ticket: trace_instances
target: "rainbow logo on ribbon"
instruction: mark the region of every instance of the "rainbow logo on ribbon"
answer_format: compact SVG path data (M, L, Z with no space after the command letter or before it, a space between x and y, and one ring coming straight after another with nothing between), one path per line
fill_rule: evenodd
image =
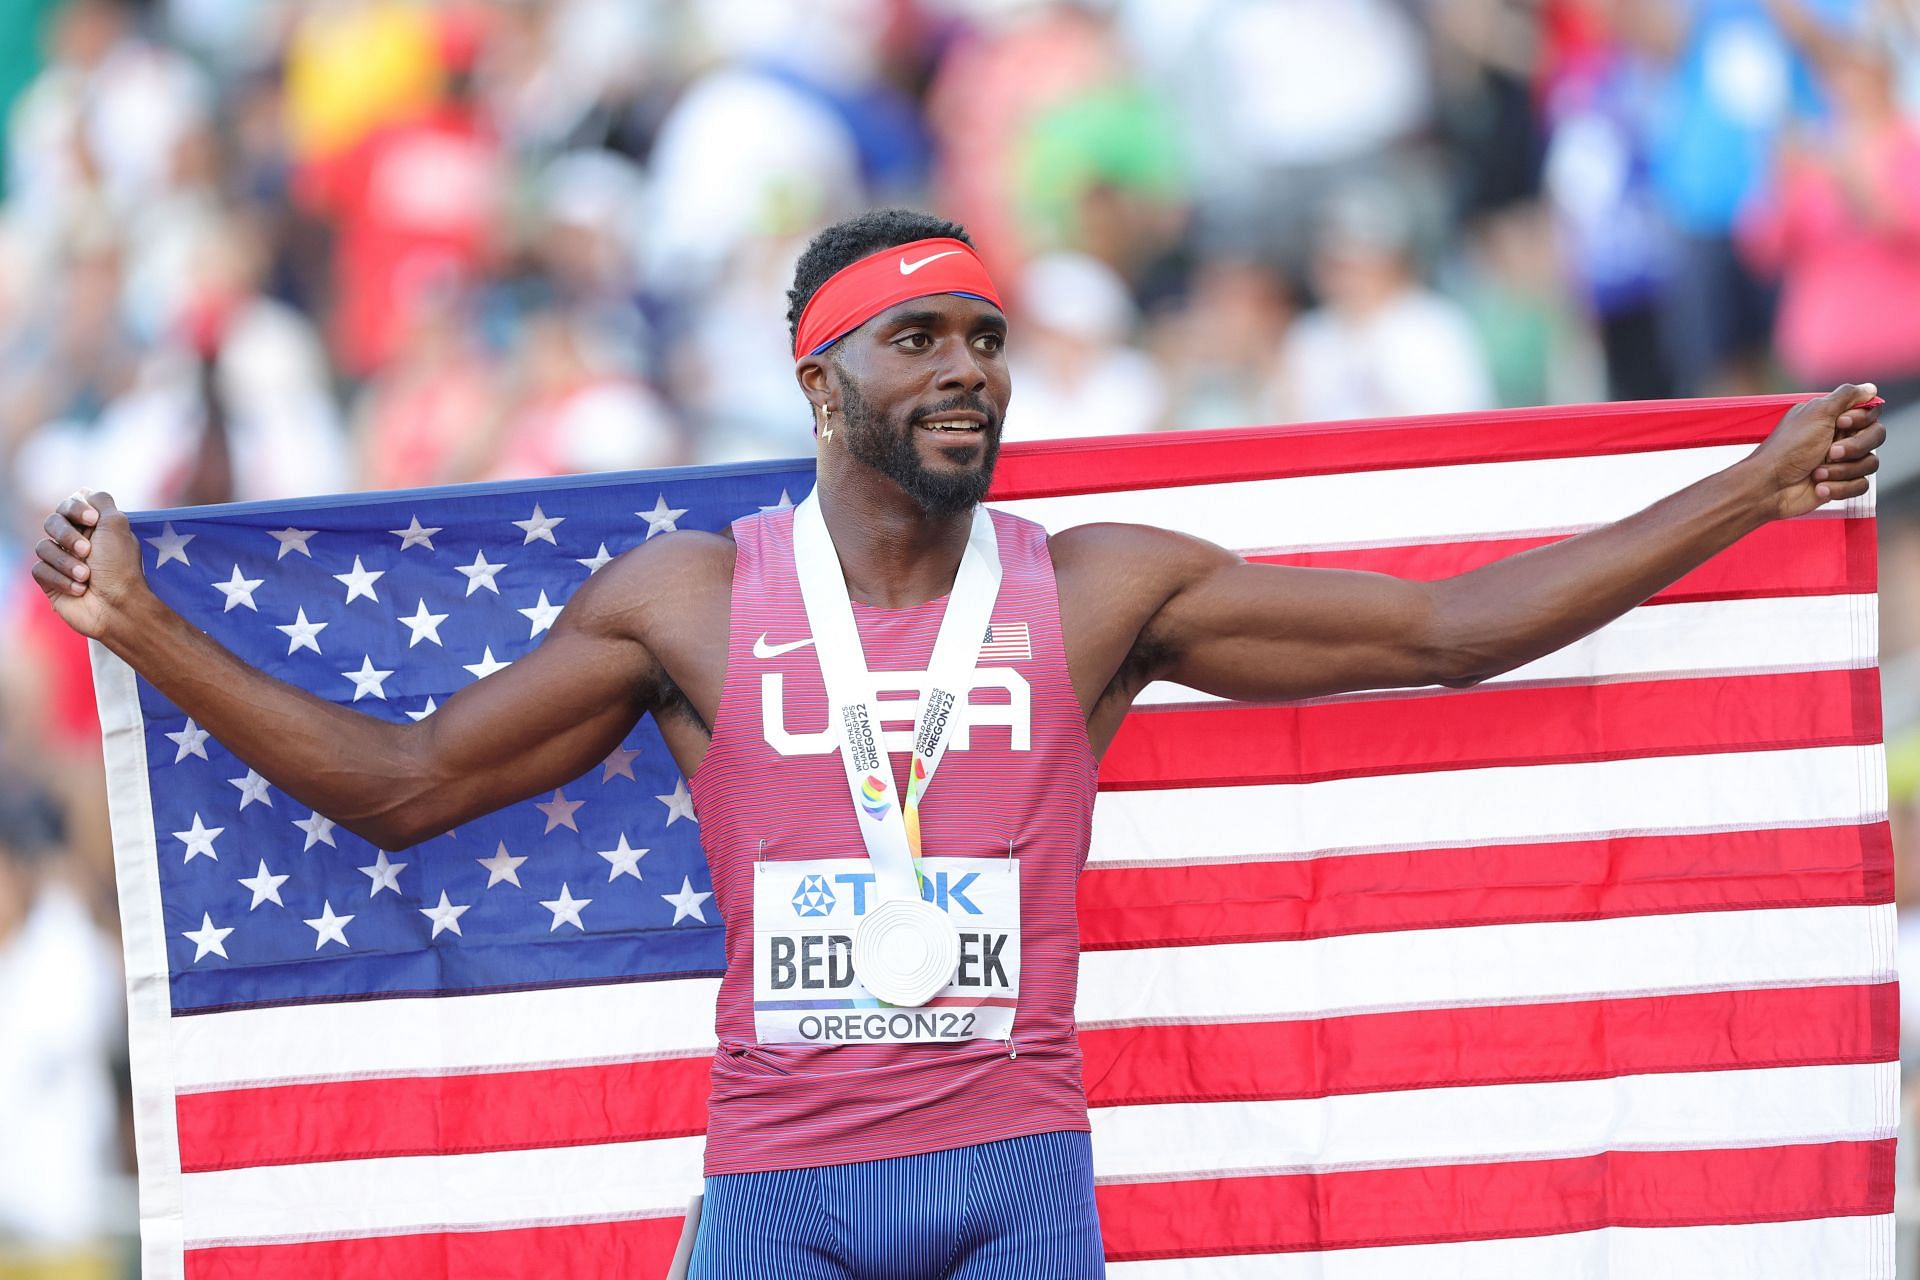
M875 775L868 775L861 786L859 797L861 806L869 817L876 820L882 820L890 807L889 787L887 781Z

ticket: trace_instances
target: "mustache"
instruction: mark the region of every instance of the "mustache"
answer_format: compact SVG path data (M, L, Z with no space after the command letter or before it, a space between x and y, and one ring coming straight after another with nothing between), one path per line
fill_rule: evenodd
M941 414L968 411L981 415L990 431L997 432L1000 425L999 415L982 396L969 394L954 397L935 405L918 408L909 413L907 420L908 426L914 426L928 418Z

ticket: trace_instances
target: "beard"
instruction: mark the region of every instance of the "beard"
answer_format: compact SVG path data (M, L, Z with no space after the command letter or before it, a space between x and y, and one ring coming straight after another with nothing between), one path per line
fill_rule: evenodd
M969 510L983 500L989 488L999 446L999 419L985 401L975 396L958 396L940 404L913 411L900 429L881 418L851 379L839 377L842 398L841 414L851 456L893 479L928 516L946 516ZM942 447L941 452L962 469L932 470L923 463L915 437L920 422L932 416L963 410L981 413L986 419L982 441Z

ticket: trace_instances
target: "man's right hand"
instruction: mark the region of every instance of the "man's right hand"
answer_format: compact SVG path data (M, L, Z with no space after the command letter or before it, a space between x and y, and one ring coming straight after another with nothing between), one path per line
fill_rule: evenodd
M138 545L127 519L107 493L79 493L64 500L44 522L45 537L37 543L33 576L60 617L76 631L91 638L102 639L132 598L146 590Z

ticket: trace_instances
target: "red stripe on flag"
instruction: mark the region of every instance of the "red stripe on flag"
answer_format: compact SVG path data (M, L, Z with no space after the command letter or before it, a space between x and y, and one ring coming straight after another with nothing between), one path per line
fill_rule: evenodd
M1085 1028L1080 1033L1087 1093L1091 1106L1296 1099L1417 1089L1591 1079L1655 1073L1889 1062L1898 1056L1898 994L1895 982L1862 985L1741 990L1677 995L1379 1013L1286 1021Z
M1772 990L1359 1015L1314 1020L1087 1029L1081 1033L1089 1100L1097 1106L1274 1098L1666 1072L1892 1060L1897 1048L1896 988L1888 985ZM428 1155L636 1140L700 1133L705 1125L706 1058L425 1079L375 1080L230 1090L180 1098L180 1145L185 1171L404 1155Z
M1309 782L1359 776L1660 756L1878 743L1882 739L1877 672L1860 669L1735 677L1705 677L1533 688L1488 687L1465 692L1375 697L1296 705L1216 704L1138 709L1124 720L1100 768L1100 787L1113 790Z
M1105 1185L1096 1188L1104 1240L1109 1261L1352 1248L1570 1233L1609 1227L1670 1227L1768 1222L1884 1214L1892 1211L1895 1143L1890 1140L1726 1150L1609 1152L1582 1158Z
M1872 593L1877 589L1874 519L1817 517L1767 524L1652 597L1650 603L1661 604L1736 599ZM1531 537L1251 555L1247 558L1260 563L1378 572L1409 579L1429 581L1464 573L1505 557L1563 540L1565 534Z
M1078 902L1083 950L1096 950L1314 938L1369 932L1620 917L1694 911L1874 904L1892 902L1892 857L1887 823L1647 836L1392 852L1259 862L1132 867L1089 867L1080 880Z
M607 1222L460 1232L432 1232L326 1241L190 1249L185 1254L187 1280L391 1280L394 1276L412 1280L521 1280L525 1277L662 1276L668 1271L685 1219L674 1216Z
M1764 439L1789 407L1814 397L1795 395L1752 398L1549 407L1479 413L1063 441L1016 442L1002 450L988 500L995 501L1361 471L1616 454L1751 443Z
M181 1095L176 1100L182 1170L187 1173L312 1161L529 1149L692 1136L705 1133L710 1057L705 1056L574 1067L243 1088Z

